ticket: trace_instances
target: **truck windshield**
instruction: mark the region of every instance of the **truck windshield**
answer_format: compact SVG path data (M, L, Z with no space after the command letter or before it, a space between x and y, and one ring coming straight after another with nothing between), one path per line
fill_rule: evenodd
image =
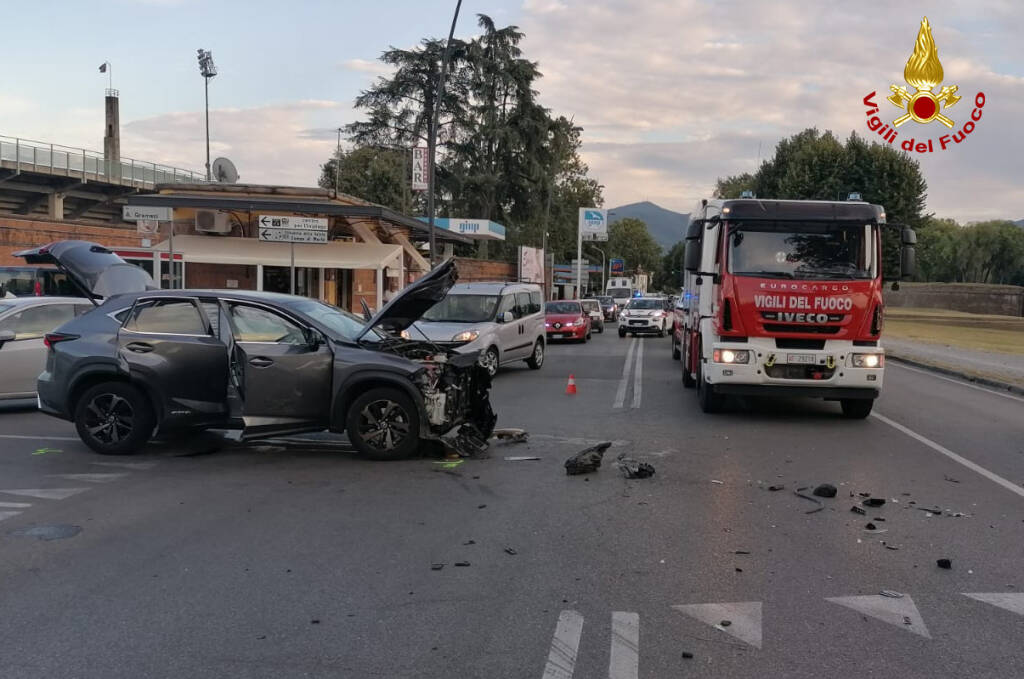
M800 279L874 279L877 266L875 259L874 233L872 225L808 222L737 222L729 226L729 271L735 275L771 278Z

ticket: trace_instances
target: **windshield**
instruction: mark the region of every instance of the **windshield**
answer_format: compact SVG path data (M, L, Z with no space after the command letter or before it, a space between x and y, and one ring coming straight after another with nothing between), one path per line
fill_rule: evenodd
M660 299L646 298L639 298L631 300L626 308L631 309L664 309L664 301Z
M593 301L583 301L581 302L583 309L589 312L600 312L600 304L595 300Z
M876 269L873 226L857 224L782 222L733 223L729 231L729 271L735 275L774 278L870 279L874 277Z
M609 290L609 295L615 300L621 300L630 298L632 296L633 292L632 288L617 288Z
M452 294L447 296L428 310L422 317L423 321L442 322L471 323L485 322L493 319L498 301L498 295L482 295Z
M553 314L582 314L580 302L564 301L547 302L545 308L546 313Z
M301 299L289 302L289 306L308 317L343 339L354 340L365 326L365 321L359 317L349 312L322 302L310 299ZM383 335L375 331L367 335L367 339L374 339L373 334L378 338Z
M598 298L599 302L604 305L611 305L615 303L614 299L609 296L603 296Z

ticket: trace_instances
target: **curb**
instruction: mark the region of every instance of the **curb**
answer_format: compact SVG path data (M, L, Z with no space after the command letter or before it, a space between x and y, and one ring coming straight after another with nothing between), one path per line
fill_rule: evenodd
M886 359L905 364L929 371L956 378L972 383L1024 396L1024 388L1013 384L978 376L920 361L889 353L886 353Z

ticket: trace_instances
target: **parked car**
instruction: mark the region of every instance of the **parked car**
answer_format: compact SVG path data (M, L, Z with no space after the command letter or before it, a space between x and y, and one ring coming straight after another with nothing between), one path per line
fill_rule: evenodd
M600 303L597 299L584 299L580 301L583 309L589 316L591 320L591 327L599 333L603 333L604 327L604 316L601 308Z
M598 296L597 298L601 306L605 321L610 321L614 322L617 320L619 311L619 305L613 297L609 296Z
M524 360L531 369L540 369L544 362L545 346L544 315L542 305L543 294L539 284L474 282L454 285L443 299L424 313L406 335L411 339L422 337L462 353L479 352L479 362L493 378L501 366Z
M86 299L79 297L29 297L0 299L0 400L36 398L36 379L45 366L47 349L44 336L59 326L92 309L93 305Z
M29 266L0 266L0 298L12 296L20 297L33 296L48 296L85 297L82 293L74 286L65 273L55 267Z
M665 335L666 329L670 327L669 322L664 306L664 298L652 297L641 297L631 299L620 315L618 331L619 337L625 337L627 333L634 335L648 333L654 333L661 337Z
M557 340L564 339L585 342L591 338L592 329L590 316L583 310L580 300L567 300L565 301L548 301L545 306L545 323L548 340Z
M44 412L73 422L84 443L101 454L126 454L138 451L150 438L209 429L239 429L243 440L315 430L345 431L358 452L376 459L394 459L412 454L422 441L444 438L462 452L485 448L496 419L488 400L490 378L473 353L462 354L428 341L404 340L380 329L400 332L446 295L458 276L453 260L449 260L401 292L368 321L318 301L297 296L237 290L152 290L150 276L101 246L81 241L67 241L19 253L31 263L58 263L93 295L109 297L93 310L48 333L45 370L38 378L39 404ZM113 295L116 283L124 294Z

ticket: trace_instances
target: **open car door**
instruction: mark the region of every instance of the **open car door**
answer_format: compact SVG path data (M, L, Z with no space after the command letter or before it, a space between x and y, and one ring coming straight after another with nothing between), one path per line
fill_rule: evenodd
M242 422L242 440L247 439L324 429L328 428L333 372L333 351L319 332L272 308L255 302L222 300L222 309L230 324L232 335L229 398L235 419Z

